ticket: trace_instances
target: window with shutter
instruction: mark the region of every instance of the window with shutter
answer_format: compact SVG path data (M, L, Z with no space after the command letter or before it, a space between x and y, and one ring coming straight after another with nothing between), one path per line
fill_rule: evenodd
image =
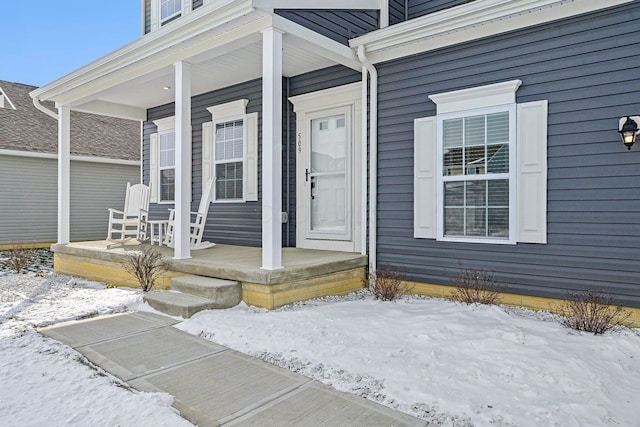
M516 105L515 93L522 82L515 80L507 82L429 96L437 105L437 117L415 119L414 237L466 242L505 243L546 243L546 183L547 101L540 101Z
M203 124L203 146L202 177L204 182L215 175L216 183L213 202L245 202L258 200L258 113L246 114L246 107L248 100L242 99L235 101L210 107L207 109L212 115L212 121Z

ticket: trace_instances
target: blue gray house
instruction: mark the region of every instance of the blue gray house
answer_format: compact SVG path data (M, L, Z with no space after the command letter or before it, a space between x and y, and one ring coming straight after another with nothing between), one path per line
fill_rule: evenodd
M143 120L143 181L152 187L152 216L162 217L168 208L176 208L175 260L192 258L188 240L189 212L199 201L203 182L217 178L204 238L220 244L262 248L260 270L274 272L287 267L281 253L289 247L366 255L372 268L384 265L404 272L416 291L443 296L451 280L446 276L462 266L490 270L505 286L506 301L547 308L548 299L565 298L567 290L593 289L610 293L628 307L640 308L640 199L637 145L628 152L618 134L619 118L640 113L640 88L635 79L640 69L640 2L625 0L358 0L293 2L278 0L144 0L142 38L30 94L37 101L55 101L59 111L61 159L68 155L65 132L70 110ZM68 206L58 212L62 231L69 218ZM57 243L67 245L70 236L62 232ZM70 191L62 182L59 192Z

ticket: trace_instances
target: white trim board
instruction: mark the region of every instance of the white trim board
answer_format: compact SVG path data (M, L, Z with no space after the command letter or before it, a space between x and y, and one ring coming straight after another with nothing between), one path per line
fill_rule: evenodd
M96 163L120 165L141 166L141 161L95 157L73 155L70 157L71 161L76 161ZM32 152L13 150L0 149L0 155L16 157L36 158L58 160L58 155L56 154L48 153Z
M494 35L562 19L627 3L634 0L483 0L471 2L433 13L369 33L353 39L349 43L350 47L356 49L361 45L365 45L368 58L374 63L378 63L429 51Z
M12 108L10 109L16 110L15 106L4 90L0 87L0 108ZM8 102L9 106L5 105L5 101Z

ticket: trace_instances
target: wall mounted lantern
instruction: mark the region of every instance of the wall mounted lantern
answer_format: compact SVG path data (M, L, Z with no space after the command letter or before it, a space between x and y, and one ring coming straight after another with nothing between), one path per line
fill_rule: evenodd
M632 145L636 142L637 137L639 130L638 123L640 123L640 116L627 116L620 118L619 124L619 128L618 132L620 133L622 140L625 146L630 150Z

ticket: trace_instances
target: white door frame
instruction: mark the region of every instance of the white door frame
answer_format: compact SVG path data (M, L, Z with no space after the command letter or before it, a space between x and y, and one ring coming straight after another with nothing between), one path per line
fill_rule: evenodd
M361 179L362 175L362 157L365 152L366 142L363 137L362 126L363 117L362 106L362 86L361 82L327 89L289 98L293 104L296 117L296 246L302 248L342 251L347 252L360 252L363 239L362 232L362 225L366 220L363 213L362 204L363 183ZM346 240L338 240L323 236L314 237L309 235L307 221L309 205L306 195L310 184L305 179L306 160L309 155L311 133L309 124L311 119L318 117L318 113L346 107L350 110L351 152L349 169L351 177L346 181L351 184L350 193L350 205L348 210L349 218L347 222L350 228L350 238Z

